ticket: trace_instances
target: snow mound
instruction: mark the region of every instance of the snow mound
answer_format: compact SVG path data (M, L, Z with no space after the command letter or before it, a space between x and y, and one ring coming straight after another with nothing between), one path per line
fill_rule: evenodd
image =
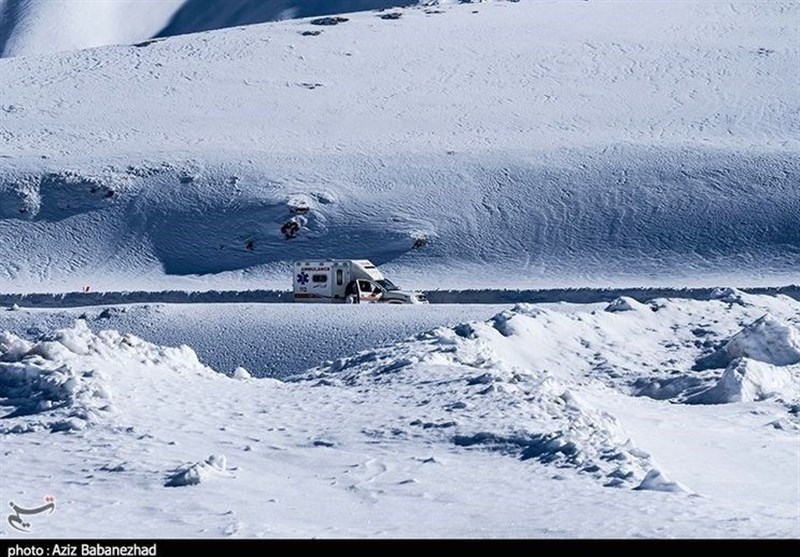
M638 448L614 416L596 408L581 398L579 384L555 376L546 370L524 367L514 356L520 346L535 344L537 333L531 322L546 313L527 304L520 304L483 323L468 323L449 328L440 328L400 343L340 359L310 371L311 377L328 383L335 382L367 392L371 389L391 389L407 408L414 434L426 434L449 440L459 447L496 451L523 459L574 470L593 476L607 486L636 487L655 468L648 453ZM396 431L398 426L385 424L385 429Z
M646 306L632 298L626 296L622 296L614 300L606 306L605 311L613 313L618 312L632 311L641 309Z
M200 484L219 477L232 477L232 475L227 469L227 458L223 455L210 455L206 460L181 467L173 471L168 477L164 485L166 487L180 487Z
M724 287L726 288L715 288L708 296L708 300L716 300L730 304L737 304L741 306L745 305L745 297L748 295L737 288Z
M22 433L40 430L61 431L79 430L99 421L115 411L107 379L102 369L126 364L132 369L138 366L161 369L186 376L205 375L220 375L199 362L196 354L188 347L164 347L146 342L136 337L110 330L93 333L84 320L77 320L73 327L43 335L32 343L8 332L0 333L0 407L5 413L0 420L0 433Z
M232 375L234 379L244 380L252 378L252 376L249 371L245 368L240 366L235 369Z
M35 343L30 343L7 332L0 335L0 407L10 408L0 423L0 433L21 433L45 429L52 431L70 431L83 429L113 410L110 393L102 374L96 369L79 361L81 355L88 353L88 343L93 335L84 322L80 320L73 329L59 331L50 337Z
M669 492L678 493L691 493L691 491L679 483L668 479L662 472L655 470L650 470L642 481L635 489L638 490L648 490Z
M800 332L793 325L779 321L768 314L765 314L729 339L724 346L711 354L698 359L693 369L701 370L726 367L739 358L747 358L778 366L790 365L800 362Z
M741 305L744 304L744 293L737 289L728 287L717 287L709 295L709 300L716 300L732 304L737 304Z
M726 403L759 401L771 398L779 398L785 401L792 401L800 398L800 366L777 366L747 358L740 358L732 362L726 369L716 385L705 391L686 400L690 403L705 404L721 404Z

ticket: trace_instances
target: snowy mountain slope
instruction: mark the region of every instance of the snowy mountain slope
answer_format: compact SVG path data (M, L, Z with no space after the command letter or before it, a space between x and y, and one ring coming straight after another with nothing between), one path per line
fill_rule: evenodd
M380 10L393 7L417 4L417 0L235 0L227 0L222 3L211 0L186 0L181 6L158 36L169 36L296 18L305 18L317 16L372 10Z
M9 292L124 289L288 287L288 264L299 257L369 257L408 287L428 288L647 285L786 284L798 281L800 203L798 150L797 4L683 3L678 11L669 3L571 3L496 3L405 9L400 20L382 20L374 13L353 14L347 22L327 28L298 20L170 38L139 47L121 46L0 62L0 239L0 287ZM303 224L298 238L285 241L279 228L291 218ZM428 241L420 250L411 248L420 237Z
M796 538L798 534L798 476L797 364L779 365L796 383L761 400L687 405L673 392L667 399L630 392L627 374L614 371L629 365L640 379L663 380L659 368L670 364L678 375L713 385L713 376L690 369L699 349L689 339L736 337L738 329L749 333L752 315L767 312L787 327L800 326L800 305L785 297L746 296L742 304L672 300L615 312L595 308L518 306L487 320L435 329L411 339L342 358L284 382L271 379L233 379L203 366L189 347L166 348L111 330L92 332L84 322L28 340L6 332L0 338L0 402L3 408L3 496L30 506L47 493L56 497L56 512L32 520L32 533L20 534L4 522L0 527L8 537L255 537ZM584 352L601 352L609 363L587 367ZM703 335L685 330L694 323L706 323ZM630 330L638 330L643 342L629 343ZM663 352L671 353L674 362L662 365ZM769 337L772 346L780 345L782 336Z
M133 0L3 0L0 4L0 56L32 56L112 44L129 44L146 40L156 36L168 36L298 17L305 17L384 8L416 2L383 0Z
M170 18L181 6L184 0L162 0L156 1L122 0L5 0L0 3L0 56L38 55L75 49L95 47L109 44L130 43L152 37L159 32Z

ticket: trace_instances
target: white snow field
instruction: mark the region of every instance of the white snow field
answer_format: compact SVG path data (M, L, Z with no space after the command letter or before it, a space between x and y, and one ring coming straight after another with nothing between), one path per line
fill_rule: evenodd
M433 329L402 341L339 358L284 380L251 378L245 368L219 373L201 363L190 347L163 347L82 319L67 329L49 331L28 339L22 331L0 334L0 404L2 408L2 497L30 509L55 496L54 512L29 517L29 532L20 533L3 520L0 531L5 537L134 538L309 538L798 538L800 534L800 335L800 302L789 298L741 295L740 302L657 299L647 303L572 305L517 305L488 319ZM286 329L282 338L287 345L301 346L303 335Z
M0 0L0 299L0 461L1 539L188 538L800 538L800 301L789 296L800 282L800 4L792 2L443 1L315 19L324 14L396 4L353 0L208 3L201 0L152 2ZM433 290L431 300L501 300L542 291L622 296L608 303L468 304L316 306L280 302L290 287L293 261L319 258L371 258L402 288ZM103 307L31 308L39 304L107 301ZM300 225L294 238L280 231L289 220ZM166 304L185 298L219 303ZM641 295L654 286L671 295Z
M383 11L348 14L345 22L325 26L298 19L174 37L144 43L0 60L0 289L6 292L208 289L288 288L291 260L322 257L371 258L406 288L532 288L582 286L766 286L797 283L800 257L800 182L799 8L796 2L501 2L398 9L399 19L382 19ZM297 238L286 240L279 229L292 218L302 226Z

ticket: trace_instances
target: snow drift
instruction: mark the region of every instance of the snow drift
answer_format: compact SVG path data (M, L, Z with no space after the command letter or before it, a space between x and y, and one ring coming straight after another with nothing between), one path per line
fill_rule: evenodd
M187 180L181 165L120 169L84 174L60 170L43 174L15 173L0 179L0 236L0 283L6 291L80 290L87 284L94 290L182 288L239 287L243 285L284 289L290 284L288 270L294 258L365 257L384 267L402 285L420 288L510 287L514 288L614 285L712 284L723 276L730 280L759 282L791 275L798 256L799 238L794 216L798 192L788 184L800 175L797 168L778 158L768 163L786 172L786 187L760 178L759 163L744 156L715 158L684 156L680 163L663 162L657 171L650 170L652 152L625 150L628 161L620 171L637 177L636 183L621 187L608 167L615 159L585 164L581 175L541 168L529 158L516 161L513 178L497 162L474 156L459 156L460 171L441 175L442 158L424 157L404 186L396 182L411 160L384 158L385 168L367 176L349 176L347 169L338 170L337 188L300 186L308 179L301 175L283 178L262 167L221 169L213 165ZM287 242L280 230L291 218L302 219L298 237ZM291 202L300 188L309 200L309 211L297 217ZM718 196L724 188L726 200L716 199L714 211L696 200ZM363 189L390 183L378 197L364 194ZM723 165L738 169L721 180L715 170ZM782 203L762 206L766 189ZM424 248L414 248L419 233L430 239ZM505 269L504 273L484 273L485 268ZM501 187L493 194L485 193L500 181ZM463 199L455 210L451 201L456 198ZM568 210L562 204L568 190ZM13 254L26 253L24 261Z
M726 369L716 385L704 392L687 399L689 403L717 404L722 403L759 401L771 398L777 398L796 405L800 400L800 366L777 366L746 358L734 360Z
M109 381L104 370L112 362L126 362L130 365L158 366L191 374L216 373L202 365L193 351L185 346L174 348L157 346L132 336L108 330L93 334L84 320L78 320L73 327L43 335L33 343L7 332L0 334L0 404L10 410L0 421L0 433L21 433L47 429L54 432L80 430L109 416L115 412Z
M417 0L239 0L227 0L222 3L212 0L185 0L158 36L169 36L294 18L303 18L369 10L383 10L391 7L417 4Z
M409 435L421 435L460 447L495 451L564 468L573 468L602 480L603 485L645 489L642 480L654 467L648 454L636 446L613 416L593 408L558 377L540 370L519 368L503 360L495 345L507 343L510 333L497 325L531 317L522 305L500 321L433 330L405 343L341 359L325 367L314 369L294 382L341 386L358 390L369 398L383 398L390 393L396 409L363 430L364 435L378 434L398 419L397 412L416 416L404 426ZM16 409L3 418L3 433L24 433L48 428L52 431L78 430L99 422L112 409L109 383L134 380L135 371L125 372L122 377L106 378L103 368L115 363L118 374L120 364L166 377L172 385L201 376L240 383L201 365L192 349L161 347L115 331L91 332L84 321L78 321L74 328L60 331L31 344L6 332L3 337L0 376L2 405ZM166 479L166 486L192 485L226 473L225 461L216 458L174 469ZM136 382L154 381L146 376L137 377ZM123 413L115 420L124 425L126 418Z
M706 356L699 358L695 366L696 370L725 367L735 360L741 358L747 358L779 366L790 365L800 362L800 331L791 324L782 322L767 314L748 325L735 335L730 338L721 348Z
M769 398L778 398L793 404L800 402L800 364L800 332L796 327L766 314L736 333L719 349L697 360L694 369L701 370L726 367L716 385L687 399L692 403L720 403L763 400Z
M439 437L461 447L489 450L563 467L574 468L603 480L604 485L649 488L644 479L654 467L648 454L636 446L614 417L589 405L564 381L568 376L518 364L519 354L509 357L515 346L537 342L525 327L539 316L539 310L530 306L520 305L486 323L463 324L453 328L440 328L403 343L341 359L311 371L304 379L317 378L350 387L373 388L377 385L390 389L415 411L412 426L439 433Z
M44 428L54 431L80 430L114 410L110 393L100 371L80 365L76 360L90 351L87 341L94 338L85 323L81 322L73 329L60 331L33 344L7 332L0 335L0 399L3 405L12 409L0 423L0 433L22 433Z
M221 477L230 477L230 473L227 470L227 458L223 455L211 455L203 461L198 462L178 468L169 474L165 483L165 487L180 487L200 484L214 478Z

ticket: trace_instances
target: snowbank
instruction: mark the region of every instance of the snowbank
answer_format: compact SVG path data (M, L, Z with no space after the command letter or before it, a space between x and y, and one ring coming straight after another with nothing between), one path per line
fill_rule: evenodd
M0 433L22 433L45 429L56 431L80 430L113 414L115 410L104 368L128 362L132 368L142 366L166 370L171 374L196 375L218 375L214 371L202 365L193 350L186 346L176 348L157 346L130 335L108 330L94 334L83 320L77 320L74 327L41 336L36 342L29 342L8 332L0 333L0 406L10 409L0 423Z
M673 481L666 477L666 475L659 471L655 470L650 470L640 484L634 489L639 490L648 490L669 492L676 493L690 493L692 492L678 482Z
M743 292L738 289L729 287L717 287L710 292L708 299L713 300L717 300L732 304L743 304L745 295Z
M606 306L605 311L612 313L639 310L646 308L647 306L630 297L622 296L614 300Z
M6 332L0 335L0 399L2 406L12 409L0 423L0 433L21 433L43 429L54 431L69 431L82 429L113 411L111 396L101 372L80 363L80 356L89 353L89 343L93 336L84 322L79 321L74 329L60 331L44 340L34 343L30 343Z
M235 369L232 374L232 378L240 380L244 380L252 378L252 376L249 371L245 368L240 366Z
M733 402L759 401L769 398L778 398L790 403L800 399L800 364L800 331L793 325L765 314L728 339L723 346L708 355L698 358L693 369L697 371L726 367L715 386L686 398L688 403L715 404Z
M784 323L767 314L745 327L738 333L730 338L721 348L712 353L697 360L695 369L699 370L726 367L735 360L743 357L778 366L790 365L800 362L800 331L794 326L788 323Z
M731 362L715 386L686 400L688 403L703 404L720 404L725 403L759 401L771 398L778 398L789 403L800 401L800 365L778 366L744 357Z
M310 377L351 387L391 389L414 410L411 424L433 432L460 447L501 452L525 460L529 459L591 475L609 486L650 489L651 483L642 481L655 467L646 451L639 449L615 417L588 404L565 378L541 369L523 367L507 355L517 350L513 347L538 344L538 330L531 322L548 312L527 304L520 304L483 323L469 323L450 328L440 328L402 343L340 359L310 372Z

